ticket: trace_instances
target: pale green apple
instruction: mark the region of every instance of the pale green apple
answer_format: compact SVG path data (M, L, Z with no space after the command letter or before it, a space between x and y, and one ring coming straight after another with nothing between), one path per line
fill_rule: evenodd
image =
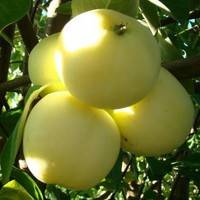
M86 189L94 186L100 182L109 172L115 163L120 149L120 134L117 126L109 114L103 110L87 106L73 97L67 91L59 91L47 95L34 106L27 120L24 132L23 147L24 155L29 169L36 178L45 183L54 184L58 184L68 188L78 189Z
M33 49L30 54L28 62L28 70L31 81L36 85L43 85L51 83L60 82L61 82L59 75L59 71L61 62L59 56L57 43L58 39L59 33L58 33L51 35L46 38L42 39Z
M125 0L127 1L121 0L116 0L112 1L108 0L73 0L71 3L72 15L73 17L87 11L96 9L105 8L112 9L120 12L130 16L136 16L138 12L139 8L139 0Z
M169 73L166 69L162 68L159 79L154 87L148 95L143 99L139 102L129 107L112 111L112 115L120 129L122 137L122 144L123 148L137 155L153 156L157 156L168 153L183 144L191 129L193 124L194 118L194 109L192 101L190 97L184 88L177 80L173 75Z
M59 43L61 48L60 52L62 59L62 77L69 91L75 96L84 102L91 105L102 108L119 108L128 106L142 99L151 89L157 80L160 69L160 53L158 44L149 30L133 18L112 10L106 9L97 9L80 14L75 17L64 26L59 39Z

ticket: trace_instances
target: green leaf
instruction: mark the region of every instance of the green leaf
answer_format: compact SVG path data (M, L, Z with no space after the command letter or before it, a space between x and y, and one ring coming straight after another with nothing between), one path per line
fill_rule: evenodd
M160 26L160 23L158 13L157 7L153 4L145 0L140 0L140 7L142 11L142 14L145 19L147 22L150 29L153 34L154 35L155 35L157 31Z
M13 41L2 31L0 31L0 36L6 41L11 45L9 46L13 46ZM1 30L1 29L0 28L0 30Z
M119 189L120 186L122 181L122 173L121 168L122 170L122 164L124 152L121 150L119 154L118 158L114 166L108 175L107 174L106 181L102 184L108 189L115 190Z
M184 3L182 0L178 0L174 1L175 0L159 0L168 7L172 14L175 19L181 22L182 22L188 19L189 11L189 4L190 0L184 0Z
M8 136L11 135L11 134L15 127L20 117L22 112L21 109L16 109L18 110L11 110L7 112L3 112L0 116L0 125L1 123L0 129L2 128L3 130L1 131L4 131L4 136L5 134L8 138Z
M72 0L71 6L72 10L72 16L75 16L87 11L100 8L106 8L108 5L110 1L111 0Z
M65 3L62 3L56 10L56 12L60 14L64 14L71 15L72 12L71 7L71 2L69 1Z
M159 8L166 12L166 13L171 14L170 9L169 11L169 7L168 9L165 4L164 4L159 0L147 0L150 2L155 5Z
M181 164L182 163L184 167L190 167L200 169L200 153L193 153L183 158L185 159L181 160Z
M190 10L194 10L198 8L200 8L200 0L190 0L189 3Z
M175 60L183 58L182 57L182 51L179 49L178 49L175 47L169 37L165 38L159 33L157 35L156 33L156 38L158 42L160 49L161 54L161 58L162 62L167 62Z
M38 98L38 97L43 91L47 89L48 91L49 84L47 87L46 85L33 92L26 104L20 119L16 125L14 130L11 136L10 136L1 153L0 159L1 163L2 181L3 184L7 183L9 180L14 162L20 146L22 140L24 127L25 125L26 120L31 109L34 105L33 104L37 103L35 102Z
M5 200L34 200L32 196L28 194L28 193L17 181L13 180L9 182L5 185L3 187L0 191L0 199Z
M27 13L29 9L31 4L31 0L1 0L0 3L0 31L8 25L19 20L20 19Z
M12 172L11 177L14 179L24 187L29 194L33 197L34 197L35 200L42 200L44 199L42 193L34 180L25 172L15 167L14 166Z
M72 0L72 6L71 4L72 10L72 15L75 16L79 14L90 10L102 8L112 9L127 15L132 16L136 16L136 15L138 11L139 0Z
M112 9L122 13L126 15L128 15L132 17L135 17L137 15L138 11L139 4L139 0L111 0L111 2L109 6L107 7L110 9Z
M153 199L157 199L157 194L154 190L150 189L144 192L144 199L150 199L148 200L152 199L153 200Z
M25 102L26 103L33 92L37 90L42 86L39 85L33 85L30 87L29 88L27 92L24 100Z
M186 176L190 178L190 180L193 180L194 181L194 185L195 183L199 188L200 186L200 176L199 169L195 170L193 170L195 169L191 170L187 168L183 169L182 170L181 168L180 173L185 175Z
M162 178L166 173L170 172L172 168L169 161L165 161L159 160L153 157L147 157L146 159L149 165L149 168L148 175L151 181L152 180L157 180Z
M53 200L69 200L71 199L69 193L68 195L67 191L64 191L56 185L54 185L48 184L45 191L45 195L46 199Z

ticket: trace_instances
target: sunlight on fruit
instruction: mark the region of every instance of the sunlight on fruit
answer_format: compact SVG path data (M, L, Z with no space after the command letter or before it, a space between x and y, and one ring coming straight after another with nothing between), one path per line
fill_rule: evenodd
M120 133L116 124L109 114L103 110L88 106L76 99L67 91L58 91L46 95L34 106L29 115L24 130L23 147L24 157L27 162L28 167L30 171L36 178L45 183L52 184L57 184L68 188L72 188L78 190L83 190L93 187L99 183L106 177L116 162L120 149Z
M38 176L35 178L40 178L45 176L45 174L41 172L45 172L47 168L47 162L46 162L43 160L38 158L34 158L27 156L26 158L26 162L29 168L32 173L33 174Z
M79 20L75 20L70 24L71 28L70 26L71 31L68 31L68 26L65 27L63 31L64 48L71 52L73 52L79 49L85 48L89 47L94 46L100 42L100 41L106 33L106 32L102 27L102 20L101 16L93 13L89 13L84 15L80 18L77 19Z
M74 96L87 104L100 108L109 109L118 109L127 107L141 100L149 91L153 86L158 77L160 69L160 54L159 47L155 39L149 30L134 19L113 10L99 9L95 9L84 13L71 19L64 27L59 38L59 45L62 56L62 69L63 79L68 89Z
M54 55L55 60L56 64L56 68L58 75L59 79L63 82L62 69L62 57L61 53L57 50Z
M115 108L114 113L122 114L123 116L123 114L130 115L134 115L135 113L133 107L128 107L120 109L116 109Z
M185 89L175 77L169 72L165 68L161 68L160 76L156 84L149 94L140 101L132 106L124 109L114 110L111 114L118 126L121 132L123 140L122 141L122 148L126 150L131 152L136 155L151 156L158 156L166 154L171 152L175 149L181 146L185 141L190 131L194 121L194 109L192 101L189 95ZM134 115L130 115L132 108L134 111Z

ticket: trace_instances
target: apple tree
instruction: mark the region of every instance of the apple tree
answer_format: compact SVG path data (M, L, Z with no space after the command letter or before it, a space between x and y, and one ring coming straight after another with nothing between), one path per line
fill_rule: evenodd
M200 0L194 0L167 0L62 0L0 0L0 7L0 176L0 199L18 200L42 200L47 199L51 200L84 199L115 199L140 200L162 199L177 200L200 199L200 114L199 110L200 100ZM121 148L117 160L107 176L95 186L86 190L77 190L64 187L60 185L44 183L35 178L28 167L24 157L23 147L22 143L25 124L31 111L43 96L57 89L31 83L28 67L29 56L33 49L39 42L55 33L59 33L67 22L81 13L98 8L111 9L138 20L149 29L159 45L161 56L161 65L172 73L187 91L193 102L195 110L195 119L192 127L184 143L172 152L162 155L154 156L137 155ZM44 62L42 54L45 49L51 47L47 45L34 59L37 65L50 65L50 61ZM84 166L86 161L82 160L80 155L79 167ZM45 72L41 71L38 75L42 77ZM162 91L164 98L169 94ZM94 169L90 174L96 174ZM157 144L161 138L157 138Z

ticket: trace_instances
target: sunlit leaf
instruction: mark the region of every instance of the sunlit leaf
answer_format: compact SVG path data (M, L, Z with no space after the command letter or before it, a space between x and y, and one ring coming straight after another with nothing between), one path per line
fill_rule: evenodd
M14 166L12 172L11 177L14 179L25 188L28 193L37 200L42 200L44 199L42 193L37 185L33 179L25 172L15 167Z
M71 15L72 10L71 9L71 1L67 1L69 2L63 3L56 9L56 12L60 14L64 14Z
M34 198L30 195L28 193L17 181L13 180L9 182L5 185L3 187L0 191L0 199L5 200L34 200Z
M160 23L158 13L157 7L153 4L145 0L140 0L140 7L142 11L142 14L148 24L148 25L150 29L153 34L154 35L155 35L157 31L160 26Z
M147 0L150 2L154 4L158 7L167 12L168 13L170 13L170 11L168 7L159 0Z
M182 22L188 18L189 10L189 0L185 0L184 2L181 0L175 0L177 1L171 0L147 0L150 2L154 4L163 10L167 13L172 16L177 20Z

